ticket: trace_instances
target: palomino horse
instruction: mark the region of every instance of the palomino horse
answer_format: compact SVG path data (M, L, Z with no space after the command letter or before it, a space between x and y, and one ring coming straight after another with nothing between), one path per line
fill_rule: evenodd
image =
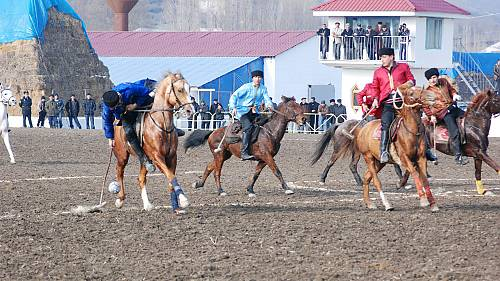
M12 92L9 88L3 88L0 83L0 94L1 98L0 103L0 133L2 137L10 158L10 163L15 163L14 156L11 147L9 139L9 130L7 110L7 106L14 106L18 103Z
M247 190L249 197L255 197L254 185L264 167L269 166L275 176L279 179L286 194L291 194L295 193L286 185L281 172L277 166L273 157L278 153L280 147L280 143L286 131L287 125L291 120L300 125L306 123L306 118L302 109L293 98L282 97L283 102L278 107L269 120L261 129L256 142L251 145L252 154L258 161L255 173ZM208 164L201 180L194 183L193 186L197 188L203 187L208 176L214 171L214 176L219 195L223 196L227 195L221 186L220 180L223 163L232 156L240 157L240 152L241 142L229 143L225 139L221 146L221 150L217 149L225 133L226 127L209 132L198 130L193 132L187 139L184 145L185 149L201 146L208 140L210 149L212 152L214 160Z
M169 73L159 84L154 99L153 105L150 112L145 113L143 128L143 148L145 153L168 179L169 183L172 208L175 213L185 213L183 209L189 204L175 176L177 161L177 153L178 137L173 122L173 113L179 109L184 109L187 114L193 111L189 95L189 85L180 73L173 74ZM124 130L121 126L115 126L115 145L113 149L114 154L117 160L116 169L117 179L121 188L115 203L116 207L122 208L125 198L125 192L123 178L125 167L127 165L130 154L133 154L133 150L127 143ZM153 205L149 201L146 189L146 179L147 171L144 165L141 165L138 180L144 209L149 211L153 209Z
M424 128L421 122L420 115L420 101L424 102L422 89L413 87L400 86L399 90L403 96L403 107L399 110L398 114L401 119L400 125L396 132L396 139L391 145L391 149L392 163L396 163L408 170L415 180L421 207L425 207L430 205L433 212L439 210L432 194L426 174L427 168L427 162L425 156L425 149ZM376 208L375 204L370 201L369 194L369 182L373 181L386 210L392 210L393 208L388 201L383 192L377 173L386 165L379 162L380 156L380 140L373 138L374 133L380 125L380 120L375 120L362 127L354 129L354 140L350 140L346 135L339 135L339 143L344 147L339 156L342 157L350 150L352 155L359 153L363 155L368 167L363 179L363 198L365 203L368 208L372 209Z
M481 172L482 162L484 161L500 175L500 165L486 153L489 143L488 138L492 116L496 115L500 113L500 95L488 90L474 96L466 111L464 125L465 128L466 142L462 147L464 155L474 158L475 167L476 189L479 195L493 195L493 192L484 189L481 177ZM453 151L449 143L436 143L436 149L445 154L450 155L454 155ZM427 135L431 136L433 133L431 127L427 127ZM403 179L405 183L408 178L407 172ZM430 138L431 145L434 143L434 138Z

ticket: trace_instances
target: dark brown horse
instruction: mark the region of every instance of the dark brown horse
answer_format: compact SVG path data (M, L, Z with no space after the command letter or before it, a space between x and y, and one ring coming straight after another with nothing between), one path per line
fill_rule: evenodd
M479 195L494 195L491 191L485 190L481 178L481 170L483 161L496 171L500 176L500 165L487 154L488 145L489 145L488 137L491 124L491 120L492 116L500 113L500 94L487 90L474 96L466 111L464 126L465 128L466 142L462 147L463 154L474 159L475 169L476 189ZM454 156L450 142L447 143L436 143L436 149L445 154ZM428 135L433 135L433 130L430 126L426 128ZM409 174L405 174L403 181L406 182ZM430 138L431 145L433 146L434 138Z
M302 109L293 98L288 98L282 97L283 101L272 115L269 120L260 130L257 141L251 145L252 154L258 162L255 173L250 184L247 188L248 195L251 197L255 196L254 185L264 167L269 166L275 176L279 179L286 194L293 194L294 192L289 188L284 180L281 172L277 166L273 157L278 153L280 147L280 143L286 131L287 125L291 120L300 125L306 123L306 118ZM213 172L219 195L223 196L227 195L221 186L220 180L223 163L233 155L240 158L240 151L241 143L229 143L224 139L220 150L217 149L224 135L226 127L222 127L212 132L198 130L193 132L186 140L184 144L185 150L203 145L208 140L209 146L214 158L214 160L208 164L201 180L194 183L193 186L197 188L203 187L208 176Z
M170 73L159 83L151 111L145 114L143 129L144 133L143 138L143 148L145 153L168 179L171 195L171 202L173 211L177 213L183 213L185 208L189 203L180 186L175 176L177 161L177 153L178 137L173 122L173 112L183 108L187 114L193 111L189 95L189 85L179 72L175 74ZM117 160L116 169L117 180L121 187L115 204L119 209L123 206L125 198L125 189L123 178L125 167L127 165L130 154L135 154L132 149L127 143L124 130L121 126L115 126L115 145L113 149L114 154ZM147 171L144 165L141 165L138 179L144 210L150 210L154 208L150 202L146 190L146 179Z
M396 163L403 167L410 172L415 181L420 201L421 207L431 206L432 211L439 211L438 207L430 189L429 183L426 176L427 166L425 155L425 149L424 128L420 118L420 109L421 103L426 102L423 98L423 90L419 88L401 87L399 89L403 95L404 104L398 114L402 120L399 128L396 132L396 139L391 145L391 149L392 163ZM369 199L369 183L373 180L375 186L385 207L386 210L392 210L392 207L383 193L380 180L376 174L386 165L379 162L380 156L380 141L372 137L374 133L380 125L380 120L375 120L359 128L354 129L354 139L352 140L344 135L339 135L338 140L339 144L334 144L340 146L339 153L339 157L345 156L349 151L351 155L362 154L368 167L363 179L363 198L367 207L373 209L377 207ZM327 145L322 145L323 149L316 157L320 157Z

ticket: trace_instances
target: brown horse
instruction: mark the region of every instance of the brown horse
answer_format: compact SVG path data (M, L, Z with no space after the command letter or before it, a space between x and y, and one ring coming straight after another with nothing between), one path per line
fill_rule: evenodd
M396 139L391 145L391 149L392 163L396 163L408 170L413 177L416 184L421 206L425 207L430 205L432 211L439 211L438 207L430 189L429 183L426 176L427 166L425 155L425 149L424 128L420 118L420 107L422 102L426 102L423 98L423 90L419 88L401 86L399 89L403 96L404 103L398 114L402 120L399 128L396 132ZM369 197L369 183L373 180L375 186L384 205L386 210L392 210L393 208L388 201L383 192L377 173L386 165L379 162L380 156L380 140L373 139L373 135L380 125L380 120L374 120L360 128L359 127L354 130L354 139L352 140L344 135L338 135L339 144L342 148L339 151L339 157L343 157L350 151L352 156L360 153L364 158L368 167L363 179L363 198L365 203L368 208L375 209L376 207L371 201Z
M280 147L280 143L286 131L287 125L291 120L300 125L305 124L306 118L302 109L293 98L282 97L283 101L267 123L262 126L256 142L251 145L252 155L258 160L255 173L247 190L249 197L255 196L254 185L262 170L266 165L270 167L274 175L279 179L286 194L291 194L295 193L287 186L280 171L277 166L273 157L278 153ZM228 143L225 139L221 146L222 150L216 150L224 135L226 127L210 132L198 130L193 132L186 140L184 145L185 150L203 145L208 140L209 146L214 158L214 160L208 164L201 180L194 183L193 186L197 188L203 187L208 176L214 171L214 176L219 195L223 196L227 195L221 186L220 179L223 163L233 155L240 158L240 152L241 142L235 143Z
M500 175L500 165L487 154L488 145L489 145L488 137L491 124L491 117L500 113L500 94L487 90L474 96L466 111L464 125L465 128L466 142L462 147L463 154L474 159L475 167L476 189L479 195L494 195L491 191L485 190L481 178L481 172L482 162L484 161ZM436 143L436 149L445 154L454 156L450 143ZM427 126L427 135L431 136L433 133L431 126ZM406 182L408 178L407 172L402 181ZM431 146L434 142L434 138L430 138Z
M175 213L183 213L185 208L189 203L180 186L175 176L177 161L177 153L178 137L173 122L173 112L182 109L188 114L193 111L189 95L189 85L180 73L168 73L163 80L159 83L150 112L145 113L143 128L143 140L142 145L145 153L168 179L169 183L172 208ZM114 130L115 134L115 145L113 149L114 154L117 160L116 169L117 180L120 185L120 191L114 206L120 208L123 206L125 198L125 188L123 178L125 167L127 165L130 154L135 154L132 149L127 143L124 130L121 126L115 126ZM144 165L141 164L138 180L144 209L149 211L153 209L153 205L149 201L146 189L146 179L147 171Z

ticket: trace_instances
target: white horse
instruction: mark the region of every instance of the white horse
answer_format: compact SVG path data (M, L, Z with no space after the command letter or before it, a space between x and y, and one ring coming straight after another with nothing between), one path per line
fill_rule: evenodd
M10 159L10 163L15 163L14 157L9 140L8 125L7 106L14 106L18 103L12 92L9 88L3 88L0 83L0 99L1 97L0 104L0 133L3 139L5 145L8 151Z

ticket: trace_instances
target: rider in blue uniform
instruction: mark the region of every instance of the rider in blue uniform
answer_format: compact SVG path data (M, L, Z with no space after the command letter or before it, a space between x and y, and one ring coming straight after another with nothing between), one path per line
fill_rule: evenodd
M242 160L251 160L255 159L250 153L251 132L253 128L253 124L255 119L259 113L258 109L264 100L266 108L273 110L273 104L268 94L267 89L261 82L263 77L263 72L259 70L251 72L252 82L243 85L232 94L229 101L229 108L234 116L241 122L243 132L242 134L241 157Z
M155 167L151 161L145 154L139 142L134 126L138 113L139 112L133 111L139 107L147 106L153 103L154 95L153 89L156 81L147 79L131 83L123 83L116 86L110 91L103 93L103 108L102 112L103 128L105 133L105 137L109 140L109 145L114 148L114 132L113 123L115 119L122 121L122 125L124 129L126 138L129 143L137 155L141 164L145 165L146 169L150 172L155 171Z

